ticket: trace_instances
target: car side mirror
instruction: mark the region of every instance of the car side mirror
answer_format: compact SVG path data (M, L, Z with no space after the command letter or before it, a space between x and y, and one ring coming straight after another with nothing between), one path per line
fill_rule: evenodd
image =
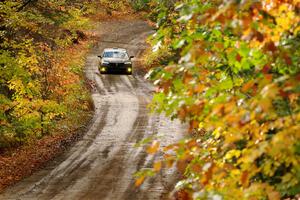
M130 59L134 58L134 56L130 56Z
M100 55L96 56L99 57L101 60L102 58L102 56Z

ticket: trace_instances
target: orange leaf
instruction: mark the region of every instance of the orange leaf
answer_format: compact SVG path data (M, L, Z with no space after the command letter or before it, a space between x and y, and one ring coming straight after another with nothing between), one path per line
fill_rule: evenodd
M243 187L247 187L249 184L249 175L247 171L245 171L244 173L243 171L241 178L241 182L243 186Z
M193 164L191 167L192 171L196 173L198 173L202 172L202 168L201 165L197 164Z
M200 93L204 91L205 87L206 86L202 84L198 84L194 87L194 91Z
M180 171L178 172L184 173L188 164L189 163L185 160L179 160L177 163L177 169Z
M264 74L265 79L270 80L268 81L272 81L273 77L272 74Z
M186 145L189 149L191 149L196 146L198 146L197 142L195 141L197 140L193 140L189 141Z
M146 151L147 151L148 154L154 154L158 151L160 144L158 141L153 141L151 145L151 146L148 147Z
M243 92L247 92L249 89L253 87L254 83L253 81L251 81L247 82L243 87L242 90Z
M193 78L193 76L188 73L187 72L184 76L184 84L189 84L190 82Z
M172 150L176 147L174 146L176 145L173 144L169 145L163 148L164 153L165 152L171 150ZM165 156L169 156L169 154L165 154Z
M176 191L174 195L174 199L179 200L190 200L191 198L188 192L184 190L178 190L180 191Z
M173 166L174 162L175 162L173 158L170 158L166 160L167 169L168 168L174 167Z
M208 167L208 169L206 169L206 173L205 171L204 175L201 180L202 184L207 185L211 179L212 178L215 166L212 162L212 164L207 163ZM205 167L206 166L202 167L205 168Z
M281 198L280 197L280 193L276 191L268 191L267 194L269 199L276 200L280 200Z
M178 112L178 117L181 119L185 119L186 115L187 115L187 111L184 109L180 109Z
M146 177L143 176L139 177L137 180L136 178L135 185L137 187L138 187L144 182L145 178Z
M189 132L192 132L192 130L198 127L199 127L199 122L195 120L191 120L193 121L190 121L190 125Z

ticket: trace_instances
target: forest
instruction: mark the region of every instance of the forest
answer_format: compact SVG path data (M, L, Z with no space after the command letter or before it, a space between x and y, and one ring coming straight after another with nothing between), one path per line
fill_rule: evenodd
M157 30L151 40L153 48L145 64L153 68L147 75L159 88L159 92L155 94L151 106L152 110L180 120L189 124L190 137L178 143L159 150L159 140L154 141L149 148L151 153L158 151L164 152L164 160L157 162L152 171L147 170L138 174L137 184L141 183L145 177L154 175L162 166L172 166L174 162L185 177L177 183L176 188L181 198L187 199L297 199L300 192L300 45L300 2L296 0L228 1L191 0L165 1L150 1L150 16L156 20Z
M80 116L90 109L89 96L84 84L82 75L83 65L82 54L85 50L87 45L80 45L86 38L84 31L89 25L86 16L93 11L91 5L92 1L58 1L48 0L44 1L32 0L24 1L2 0L0 4L0 19L1 25L0 44L1 48L0 53L0 66L1 66L0 77L0 149L17 146L31 141L49 134L71 128L80 120ZM64 54L66 54L73 59L68 59ZM78 48L79 52L73 49ZM78 47L73 46L77 44Z

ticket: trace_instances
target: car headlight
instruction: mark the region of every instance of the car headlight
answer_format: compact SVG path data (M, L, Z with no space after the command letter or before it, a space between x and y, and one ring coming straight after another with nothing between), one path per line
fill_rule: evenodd
M100 71L101 70L103 72L107 71L106 70L106 68L105 67L101 67Z
M129 65L133 63L130 61L128 61L123 64L128 65Z
M132 68L130 67L128 68L127 69L128 72L132 72Z

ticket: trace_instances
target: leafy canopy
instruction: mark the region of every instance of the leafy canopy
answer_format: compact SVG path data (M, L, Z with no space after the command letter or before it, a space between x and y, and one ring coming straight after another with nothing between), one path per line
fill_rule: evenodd
M34 138L39 138L46 134L49 134L49 129L55 126L56 123L70 114L74 111L85 110L87 97L80 79L81 74L71 70L67 65L62 62L58 63L62 58L62 50L67 47L73 44L78 43L78 39L84 35L82 31L87 25L88 20L83 16L91 13L92 1L71 1L65 0L61 1L49 0L37 1L5 0L0 2L0 104L0 148L7 147L20 144Z
M163 112L171 118L178 118L190 125L191 136L180 143L172 145L164 149L166 166L175 162L179 170L183 172L186 177L177 184L177 190L183 189L192 199L277 199L293 196L300 193L300 85L300 28L299 1L295 0L287 1L271 0L255 1L235 1L181 0L175 1L158 0L150 2L156 16L158 29L152 40L156 51L167 48L179 57L172 58L168 65L154 68L148 75L161 90L154 96L151 108L158 112Z

